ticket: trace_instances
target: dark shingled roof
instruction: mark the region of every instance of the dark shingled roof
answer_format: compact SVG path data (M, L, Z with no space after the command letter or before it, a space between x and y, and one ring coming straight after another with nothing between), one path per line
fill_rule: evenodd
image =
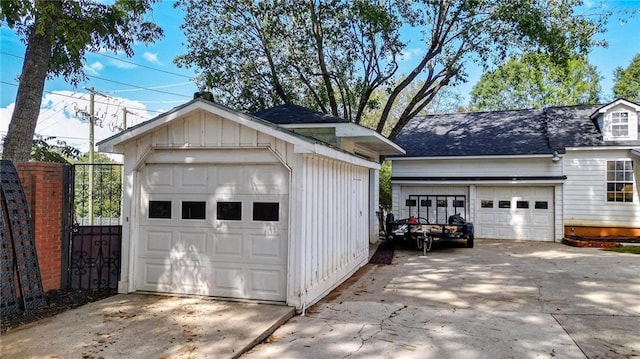
M603 105L553 107L542 109L535 109L432 115L417 117L409 121L394 141L406 150L406 155L401 157L481 156L504 155L522 155L551 154L555 151L563 153L566 147L613 146L620 145L638 145L638 141L614 142L609 141L605 143L595 124L589 117Z
M316 111L300 106L292 104L284 104L256 112L252 114L252 115L276 124L297 124L320 123L345 123L349 122L348 120Z

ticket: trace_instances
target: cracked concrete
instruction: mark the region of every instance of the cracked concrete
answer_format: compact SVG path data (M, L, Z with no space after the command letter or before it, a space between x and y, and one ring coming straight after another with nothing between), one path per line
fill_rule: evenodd
M451 246L438 248L424 256L416 250L398 249L392 265L368 265L324 300L309 309L304 317L295 317L279 329L264 343L245 354L246 358L614 358L640 358L640 256L613 253L591 248L574 248L555 243L478 240L474 249Z

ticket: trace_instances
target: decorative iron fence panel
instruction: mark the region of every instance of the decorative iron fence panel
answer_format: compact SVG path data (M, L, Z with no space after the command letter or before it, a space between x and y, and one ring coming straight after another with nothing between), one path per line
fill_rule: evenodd
M73 166L73 170L70 176L69 201L69 209L72 213L72 225L68 227L70 233L66 236L69 240L66 262L67 274L66 282L68 288L74 289L97 288L117 288L120 273L122 228L121 223L122 165L110 163L78 163Z
M73 231L71 243L71 254L69 262L69 285L71 289L92 288L117 288L120 272L122 226L76 226Z

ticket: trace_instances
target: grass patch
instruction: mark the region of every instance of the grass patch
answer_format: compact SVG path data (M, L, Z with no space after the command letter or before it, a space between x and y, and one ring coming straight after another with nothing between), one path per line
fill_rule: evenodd
M640 254L640 245L636 246L625 246L614 248L607 248L604 250L609 251L621 253Z

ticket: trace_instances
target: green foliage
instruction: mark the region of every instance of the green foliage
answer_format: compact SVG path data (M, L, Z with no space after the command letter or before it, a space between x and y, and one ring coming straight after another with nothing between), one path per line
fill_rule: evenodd
M103 154L95 154L94 158L94 162L100 165L83 164L88 162L88 155L84 154L75 165L75 216L77 219L89 217L89 172L93 170L93 214L94 218L119 218L121 209L122 185L122 165L116 163L107 156Z
M629 66L625 69L620 67L616 69L614 74L615 78L615 83L613 87L613 92L617 98L624 98L628 100L640 103L640 54L637 54L632 60Z
M375 129L381 133L391 126L390 137L395 137L408 121L428 107L443 88L466 80L465 65L473 61L487 67L501 64L511 55L525 51L546 53L554 63L566 65L577 54L586 54L596 43L592 37L603 30L607 14L578 14L582 1L481 0L437 1L429 0L384 2L365 0L348 1L340 0L301 1L205 0L179 0L176 5L184 9L187 53L175 59L177 65L196 68L200 87L212 90L216 101L234 108L250 111L288 102L300 104L360 123L366 109L382 108ZM418 57L411 61L413 68L405 74L398 73L399 63L408 52ZM411 44L400 41L400 28L407 32L418 34ZM383 98L374 94L379 88L389 94ZM399 111L396 119L391 111Z
M605 251L608 251L621 253L636 254L640 254L640 245L638 246L624 246L612 248L606 248Z
M37 136L33 141L31 156L32 161L50 162L70 164L72 160L78 159L80 155L80 150L72 146L68 145L64 141L58 140L54 137L45 137Z
M54 45L48 66L49 77L62 76L68 81L75 85L86 78L83 68L85 60L85 53L103 51L123 52L128 56L133 56L132 44L136 42L151 43L163 36L163 30L152 22L146 20L145 16L151 9L151 5L158 0L118 0L107 2L92 0L62 0L50 1L4 0L0 2L0 21L14 29L27 45L29 36L33 32L50 35L49 41ZM49 31L45 27L49 19L55 19L57 24L54 31Z
M384 161L381 165L379 173L379 205L387 211L391 210L392 204L391 172L392 173L391 161Z
M470 110L480 111L502 110L585 104L593 104L598 102L600 89L599 84L600 79L596 68L588 63L586 57L570 58L566 64L555 64L550 57L541 53L527 53L519 58L508 60L505 64L494 71L485 73L474 87L471 93Z

